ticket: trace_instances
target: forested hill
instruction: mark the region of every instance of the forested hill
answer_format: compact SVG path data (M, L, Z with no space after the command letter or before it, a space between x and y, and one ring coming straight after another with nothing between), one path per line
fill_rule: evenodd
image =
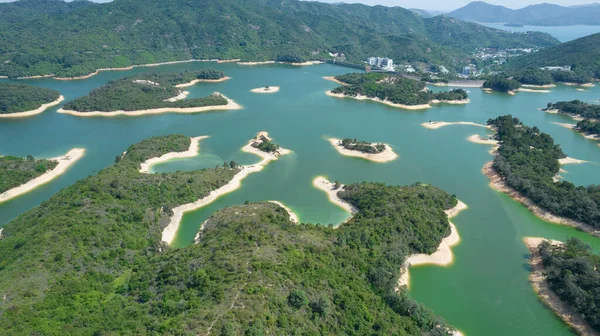
M512 58L507 62L507 69L513 70L532 69L547 66L563 66L567 65L572 66L572 70L576 73L600 78L600 33L597 33L555 46L541 50L538 52L523 56Z
M5 226L0 242L0 329L4 335L296 335L299 329L302 335L413 335L448 336L450 329L429 310L410 299L404 287L394 292L405 256L415 253L432 253L451 230L444 210L455 206L458 200L438 188L419 184L402 187L371 183L349 185L338 195L359 209L353 219L336 229L318 225L300 225L290 222L287 211L272 203L248 204L220 210L208 220L197 244L180 249L171 249L160 242L160 235L176 206L197 200L231 180L237 170L226 168L158 174L143 174L138 171L141 162L168 152L187 150L191 139L181 135L152 138L129 147L125 155L119 155L115 164L62 190L51 198Z
M99 68L117 67L177 60L198 59L231 59L240 58L246 61L311 59L328 56L327 52L343 52L350 61L359 62L372 55L392 57L396 62L407 61L433 62L453 67L469 61L470 52L477 47L497 47L548 46L559 43L548 34L538 33L515 34L442 18L424 19L408 10L398 7L368 6L356 4L329 4L291 0L204 0L200 3L194 0L115 0L109 3L99 4L78 1L64 3L59 0L21 0L14 3L0 3L0 75L13 77L52 74L62 77L70 77L88 74Z

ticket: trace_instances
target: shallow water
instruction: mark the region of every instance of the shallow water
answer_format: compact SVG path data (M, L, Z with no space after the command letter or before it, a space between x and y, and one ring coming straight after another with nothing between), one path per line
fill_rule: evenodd
M569 118L540 111L549 101L578 99L591 101L600 99L600 87L593 87L582 93L571 87L559 86L550 93L486 94L479 89L470 89L471 103L463 106L439 105L424 111L407 111L372 102L328 97L323 93L337 85L320 78L354 71L347 68L328 65L301 67L270 65L251 67L232 64L191 63L104 73L86 80L60 81L46 79L17 81L59 90L68 102L111 80L143 71L177 71L215 66L233 79L220 83L201 83L189 89L193 98L220 91L244 106L243 110L186 115L168 114L143 117L83 118L55 113L58 106L37 116L20 120L0 120L0 154L52 157L66 152L73 147L87 148L86 155L62 177L26 195L0 205L0 226L47 199L59 190L107 166L131 144L152 136L179 133L190 136L211 135L200 142L200 156L154 166L156 172L194 169L214 166L230 160L245 164L259 162L259 157L239 151L258 131L267 130L277 143L294 151L244 180L240 189L222 197L209 206L185 215L173 246L181 247L191 243L202 222L218 209L247 201L278 200L290 207L303 222L327 224L341 222L348 214L328 201L326 194L312 187L312 179L319 174L343 182L376 181L394 184L430 183L456 195L470 207L453 220L463 241L454 249L455 263L449 267L424 266L411 269L411 295L431 308L467 335L572 335L571 331L538 300L528 281L528 252L521 240L525 236L539 236L561 240L576 235L600 251L600 240L568 227L547 223L534 216L525 208L508 197L491 189L481 169L491 158L488 146L470 143L465 139L472 134L487 134L487 129L457 124L431 131L419 125L429 120L486 122L490 118L509 113L553 136L569 156L590 161L586 164L565 166L565 179L577 184L600 184L600 148L597 143L551 122L573 122ZM383 164L342 156L326 141L327 137L351 137L372 142L385 142L393 147L399 158L392 162ZM273 94L254 94L249 90L263 85L281 86L281 91Z

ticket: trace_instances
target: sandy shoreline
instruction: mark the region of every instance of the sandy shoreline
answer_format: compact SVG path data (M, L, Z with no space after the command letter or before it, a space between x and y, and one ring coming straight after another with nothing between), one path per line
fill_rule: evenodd
M429 104L441 104L460 105L468 104L471 102L470 99L466 98L468 99L458 100L439 100L435 99L429 102Z
M359 100L368 100L384 104L390 106L408 110L421 110L431 108L431 105L427 104L415 105L409 105L399 104L393 103L389 101L376 98L371 98L364 96L360 95L356 96L348 96L348 95L332 93L331 91L326 91L326 95L333 97L340 98L349 98Z
M349 84L343 82L338 80L333 76L323 76L322 78L326 80L331 81L343 86L348 86Z
M229 102L225 105L219 105L198 107L182 108L177 108L171 107L132 111L126 111L122 110L106 112L99 111L87 112L82 112L62 109L62 108L57 111L59 113L68 114L81 117L94 117L98 116L105 117L112 117L121 115L128 116L136 116L167 113L197 113L210 111L233 110L238 110L243 108L241 105L221 94ZM215 94L219 94L216 91Z
M529 277L530 282L534 290L541 300L558 316L567 324L574 329L581 335L599 335L581 316L568 305L561 300L549 287L544 274L544 268L541 256L538 251L538 246L544 241L548 241L553 245L562 245L563 243L559 241L535 237L524 237L523 240L525 244L531 252L529 263L531 267L531 273Z
M273 61L259 61L257 62L239 62L236 64L241 65L248 65L250 66L255 65L259 65L274 64L277 62Z
M552 123L557 125L571 130L581 135L585 138L589 140L593 140L598 141L600 140L600 135L592 134L587 134L578 130L575 124L564 123L556 122L552 122Z
M223 82L232 78L226 76L224 77L219 79L196 79L191 81L187 83L176 84L175 87L178 88L182 88L192 86L196 84L201 82L214 83Z
M422 126L429 129L436 129L447 126L452 125L467 125L486 128L490 129L490 127L482 124L471 122L466 122L462 121L454 122L434 121L431 121L423 123L420 125Z
M42 75L30 76L20 77L14 78L18 80L25 79L34 79L49 78L54 76L54 74L51 74L47 75Z
M344 191L344 185L340 185L339 189L334 189L334 183L330 182L326 177L322 176L318 176L313 179L312 183L314 187L326 193L330 202L341 208L351 215L341 223L335 226L336 229L340 225L349 221L352 217L358 210L351 204L343 200L337 195L339 191Z
M49 159L47 160L57 161L58 165L53 169L31 180L24 184L0 194L0 203L4 202L29 192L40 186L49 182L63 174L75 163L84 156L85 149L81 148L72 149L64 155L59 157Z
M322 64L325 62L317 61L305 61L307 62L294 63L284 62L280 62L286 64L290 64L294 66L306 66Z
M105 71L124 71L131 70L135 67L133 66L127 66L129 67L113 68L101 68L87 75L80 76L76 77L54 77L55 80L75 80L86 79L99 74L100 72Z
M399 157L388 144L384 144L386 149L383 152L375 154L366 153L356 150L351 150L344 148L341 144L342 140L335 138L328 138L328 140L332 146L336 149L338 153L345 156L356 157L375 162L382 163L389 162L394 160ZM372 145L376 145L378 143L372 143Z
M261 171L267 165L272 161L276 160L282 155L291 154L290 150L282 148L275 154L263 152L251 146L256 140L252 139L240 150L257 155L263 159L256 164L245 166L239 166L239 172L228 183L217 189L210 192L210 194L192 203L184 204L173 209L173 215L167 227L165 227L162 233L162 241L170 245L176 235L181 221L183 217L184 213L196 210L205 206L213 202L221 196L234 191L241 187L241 182L250 174ZM268 133L264 132L259 132L257 138L263 135L268 138Z
M0 114L0 118L17 118L33 116L41 113L47 109L51 107L60 104L63 100L64 102L64 96L60 95L58 99L54 101L49 103L43 104L38 108L33 110L21 112L5 114Z
M521 92L525 92L542 93L551 93L551 91L550 90L536 89L524 88L520 88L516 91Z
M192 137L189 149L183 152L173 152L165 154L160 157L151 158L142 163L141 163L139 171L141 173L150 173L152 166L169 161L173 159L177 159L193 157L198 155L199 147L199 142L204 139L209 138L209 136L199 136L195 137Z
M587 163L589 161L581 160L569 157L565 157L558 160L560 165L577 164Z
M521 87L526 88L538 89L542 89L555 88L556 86L555 84L537 85L526 84L522 84Z
M506 194L526 207L536 216L545 221L556 224L567 225L579 229L595 236L600 237L600 230L595 228L590 225L571 219L558 216L553 214L537 205L530 199L526 197L505 183L502 177L493 169L493 160L484 165L482 171L490 180L490 186L495 190Z
M281 87L277 86L269 86L268 88L266 87L255 88L250 90L251 92L256 93L275 93L279 91Z
M293 223L299 223L299 219L297 215L288 207L282 203L278 201L270 200L272 201L267 201L274 204L276 204L282 208L288 213L290 221Z
M409 289L410 283L409 278L409 267L414 266L430 264L440 266L447 266L452 264L454 260L454 256L451 248L457 245L461 241L456 226L449 220L452 218L457 216L461 211L468 209L467 205L459 200L457 200L458 202L456 206L445 211L451 230L450 236L443 238L436 252L429 255L425 254L414 254L407 257L402 268L400 277L398 281L398 287L405 286Z
M485 138L480 135L476 134L475 134L468 137L467 140L474 143L488 145L497 146L499 141L492 138Z

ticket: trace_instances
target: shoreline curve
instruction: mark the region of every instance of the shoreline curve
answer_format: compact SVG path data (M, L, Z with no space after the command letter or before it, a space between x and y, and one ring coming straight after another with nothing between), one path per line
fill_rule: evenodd
M198 155L199 149L199 143L201 140L209 138L211 136L199 136L191 138L191 142L188 150L183 152L171 152L158 157L151 158L140 164L139 172L149 174L151 173L151 168L155 165L167 162L171 160L176 159L189 158Z
M284 209L288 214L289 216L290 221L293 223L299 223L299 218L296 213L295 213L288 207L281 202L280 201L270 200L269 203L272 203L277 205Z
M329 143L334 147L339 154L350 157L355 157L379 163L384 163L392 161L399 157L393 150L389 145L384 143L385 147L385 151L378 153L364 153L360 151L356 150L351 150L344 148L341 144L342 140L335 138L328 138ZM372 143L373 145L378 143Z
M378 98L370 98L362 95L352 96L341 94L334 93L330 90L326 91L326 95L333 97L340 98L348 98L358 100L368 100L386 105L407 110L422 110L427 109L433 107L429 104L411 105L398 104L387 100L382 100Z
M316 176L312 182L313 187L326 193L328 197L329 202L339 207L351 215L341 223L334 226L334 228L338 228L341 225L347 222L352 218L354 214L358 212L358 209L351 204L347 202L342 199L337 195L339 191L344 191L344 184L340 185L338 189L334 189L334 183L330 182L326 177L322 176Z
M43 104L41 106L36 109L28 111L12 113L4 114L0 114L0 118L18 118L34 116L43 112L47 109L53 106L55 106L61 103L65 99L64 96L60 95L58 99L54 101L49 103Z

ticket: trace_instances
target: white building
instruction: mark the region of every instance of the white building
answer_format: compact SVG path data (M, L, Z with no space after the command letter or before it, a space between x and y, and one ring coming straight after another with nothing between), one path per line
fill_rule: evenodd
M368 65L383 68L387 70L392 70L394 69L393 60L389 58L377 57L369 57L367 60Z

